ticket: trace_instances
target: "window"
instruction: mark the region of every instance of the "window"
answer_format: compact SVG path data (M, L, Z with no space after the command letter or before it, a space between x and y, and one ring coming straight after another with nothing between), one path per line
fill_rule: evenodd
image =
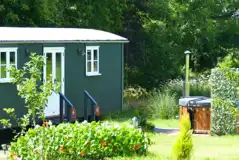
M6 82L10 82L11 80L11 73L5 69L12 67L13 66L17 67L17 48L0 48L0 82L2 83Z
M86 75L89 76L102 75L99 72L99 46L87 46L86 49Z

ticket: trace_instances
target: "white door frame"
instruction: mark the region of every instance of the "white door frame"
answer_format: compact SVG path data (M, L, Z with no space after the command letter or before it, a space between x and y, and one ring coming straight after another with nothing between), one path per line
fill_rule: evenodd
M46 71L47 59L46 55L47 53L51 53L52 55L52 77L53 75L52 79L53 85L54 83L55 78L56 80L56 53L61 53L61 91L60 91L63 95L65 92L65 55L64 57L65 53L65 47L44 47L43 50L44 61L43 74L43 83L46 82L47 75ZM58 116L56 115L51 115L54 116Z
M44 52L43 50L44 58L46 55L46 53L51 53L55 54L58 53L56 52L61 53L61 67L62 65L61 72L61 76L62 74L61 80L62 84L61 89L61 93L63 93L64 95L65 91L65 83L64 78L65 80L64 76L65 78L65 58L64 53L65 55L64 51L65 53L65 47L44 47ZM43 77L45 83L46 79L46 65L45 65L44 66L44 72L43 70L44 76L43 74L44 78ZM53 75L57 74L56 73L56 67L52 72ZM53 57L53 63L57 62L56 61L55 56L51 56ZM44 59L44 63L46 64L47 60L46 62L46 58L45 57ZM54 76L53 78L55 78Z

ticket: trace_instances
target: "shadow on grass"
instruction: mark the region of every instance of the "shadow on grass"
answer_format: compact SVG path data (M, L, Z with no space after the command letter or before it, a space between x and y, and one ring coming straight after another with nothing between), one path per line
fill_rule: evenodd
M137 108L131 108L121 112L112 113L108 115L101 116L100 119L102 121L109 121L114 123L127 124L132 123L132 118L136 116L137 114L136 115ZM166 129L165 131L168 132L167 129L176 129L176 131L178 127L179 129L179 119L168 119L152 118L148 118L147 121L155 125L155 127L162 129Z
M111 113L107 115L104 115L100 117L100 120L112 121L120 123L128 122L131 121L132 118L136 116L136 109L134 108L130 108L130 109L120 112Z

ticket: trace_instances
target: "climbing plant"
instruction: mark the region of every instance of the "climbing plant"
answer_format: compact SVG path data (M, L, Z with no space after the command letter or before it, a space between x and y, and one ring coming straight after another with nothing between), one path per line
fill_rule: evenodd
M233 77L233 72L231 72L224 68L214 68L211 73L210 80L209 80L211 88L212 98L219 98L226 101L235 101L237 97L237 85L235 80L233 79L236 79L234 75Z
M236 111L235 104L237 97L237 88L238 84L237 79L237 74L235 70L224 67L220 67L222 68L216 68L212 70L210 80L211 89L212 97L212 101L211 128L211 134L222 135L230 134L234 134L236 130Z

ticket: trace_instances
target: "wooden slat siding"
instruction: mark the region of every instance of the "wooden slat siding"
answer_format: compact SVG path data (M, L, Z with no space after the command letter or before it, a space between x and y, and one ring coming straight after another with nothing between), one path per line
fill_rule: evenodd
M210 118L211 120L210 112L210 108L208 107L193 107L195 108L194 121L194 131L195 133L204 134L209 134L210 132Z
M189 113L187 111L187 107L181 106L180 107L180 121L182 119L183 115L187 115L185 116L189 118Z
M195 109L194 118L194 133L203 134L209 134L210 132L210 126L211 116L211 112L210 107L192 107ZM181 120L183 115L187 115L185 116L189 117L189 113L187 111L188 107L189 108L191 107L180 106L180 120Z

